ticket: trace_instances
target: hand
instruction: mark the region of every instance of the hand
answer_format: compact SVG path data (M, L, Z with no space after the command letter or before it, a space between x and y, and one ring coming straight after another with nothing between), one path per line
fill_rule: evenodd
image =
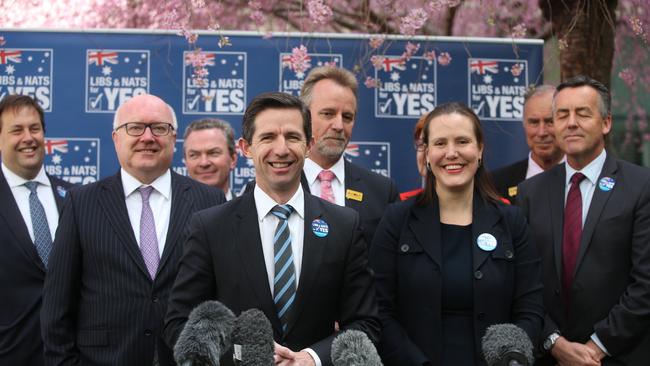
M606 355L602 349L592 340L591 339L584 344L591 349L595 355L597 360L602 360Z
M275 352L274 359L276 365L285 366L315 366L315 361L307 351L294 352L288 348L280 345L276 343L274 343Z
M558 366L597 366L601 365L600 360L595 352L588 346L581 343L571 342L563 337L559 337L551 351L552 356L558 361Z

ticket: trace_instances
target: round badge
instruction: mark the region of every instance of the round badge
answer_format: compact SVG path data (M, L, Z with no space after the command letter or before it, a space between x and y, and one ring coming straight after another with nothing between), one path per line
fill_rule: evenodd
M478 236L477 240L477 244L480 249L486 251L492 251L496 248L497 244L497 241L495 237L491 234L487 233L483 233Z
M600 179L599 184L599 189L606 192L612 190L615 185L615 180L612 178L608 177L604 177Z
M59 186L57 186L57 191L59 195L59 196L64 198L66 196L67 192L63 187Z
M329 232L329 227L327 223L323 220L319 219L314 219L316 220L313 220L311 225L312 231L316 236L322 238L327 236Z

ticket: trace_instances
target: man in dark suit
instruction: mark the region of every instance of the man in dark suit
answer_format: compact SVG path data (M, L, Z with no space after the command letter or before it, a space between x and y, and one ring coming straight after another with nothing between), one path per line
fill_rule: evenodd
M553 94L555 90L554 86L542 85L528 90L524 97L523 126L530 152L527 158L496 170L492 173L492 178L498 193L512 203L516 203L517 193L517 185L521 182L555 166L563 159L563 154L555 140L554 131L552 107Z
M170 346L175 343L192 309L203 301L218 300L237 313L252 308L260 308L272 324L275 342L275 362L284 365L331 365L330 352L336 320L342 329L354 328L366 332L372 340L377 340L379 327L371 275L367 269L366 245L359 227L359 214L353 210L335 205L304 192L299 180L311 137L310 114L299 99L287 94L274 92L260 95L253 100L245 112L240 147L245 156L253 160L256 171L256 185L252 191L225 204L197 213L190 224L190 234L170 298L165 327L165 336ZM224 355L221 364L231 364L233 359Z
M610 108L611 98L608 89L600 83L587 77L579 76L566 81L557 88L553 103L554 122L556 138L567 158L566 164L561 164L519 185L519 202L527 215L531 228L531 237L537 244L543 261L544 297L546 313L542 347L546 354L539 365L647 365L650 357L650 171L611 156L605 149L605 142L612 125Z
M174 365L171 351L163 342L161 336L166 305L186 236L186 223L193 212L224 202L224 195L219 189L204 185L170 171L176 136L177 121L172 108L159 98L151 95L139 95L122 104L115 113L112 135L121 169L116 175L78 189L70 193L55 240L45 284L42 320L46 365L82 364L87 365Z
M40 333L40 314L43 286L50 252L64 198L71 184L46 174L43 164L45 154L44 143L44 114L42 109L32 97L20 95L8 95L0 103L0 147L2 163L0 173L0 248L0 292L3 298L0 302L0 365L43 365L43 345Z
M305 162L304 174L306 184L302 186L315 195L341 206L351 207L359 213L366 243L369 245L379 222L388 204L399 200L398 192L395 183L388 178L346 161L343 155L351 137L356 115L358 82L353 74L345 69L333 67L319 67L312 70L306 78L301 91L301 98L310 110L312 118L314 143Z

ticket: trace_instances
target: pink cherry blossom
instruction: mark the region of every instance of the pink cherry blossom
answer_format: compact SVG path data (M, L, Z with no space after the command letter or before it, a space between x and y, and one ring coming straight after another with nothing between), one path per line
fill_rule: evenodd
M423 55L424 58L429 61L435 61L436 57L436 53L433 49L432 51L424 52Z
M378 80L369 76L368 76L365 81L364 84L367 88L377 88L378 86Z
M299 73L303 73L308 70L311 66L311 59L308 53L307 49L303 44L298 47L294 47L290 56L289 57L288 65L294 72Z
M370 61L375 69L379 70L379 69L383 68L383 64L385 59L385 57L374 55L370 58Z
M526 36L527 28L526 29L526 24L522 23L520 23L513 27L512 30L511 34L512 38L522 38Z
M323 24L328 24L331 20L333 16L332 8L323 3L323 0L307 0L307 6L309 17L313 23L322 25Z
M414 35L416 31L420 29L425 23L428 18L427 12L422 8L417 8L410 11L407 16L401 18L401 23L399 27L401 33L408 35Z
M447 66L451 63L452 59L451 55L447 52L441 52L437 59L439 64L442 66Z
M634 86L634 85L636 81L636 76L634 72L629 68L625 68L618 73L618 77L620 78L630 87Z
M384 42L384 38L378 37L372 37L374 38L370 38L369 43L370 48L374 49L378 49Z

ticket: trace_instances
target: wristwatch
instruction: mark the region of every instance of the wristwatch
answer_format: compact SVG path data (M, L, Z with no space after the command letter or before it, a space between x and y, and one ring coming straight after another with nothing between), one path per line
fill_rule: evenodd
M552 349L556 342L560 337L560 335L559 331L556 331L552 333L544 340L543 345L543 349L548 352Z

